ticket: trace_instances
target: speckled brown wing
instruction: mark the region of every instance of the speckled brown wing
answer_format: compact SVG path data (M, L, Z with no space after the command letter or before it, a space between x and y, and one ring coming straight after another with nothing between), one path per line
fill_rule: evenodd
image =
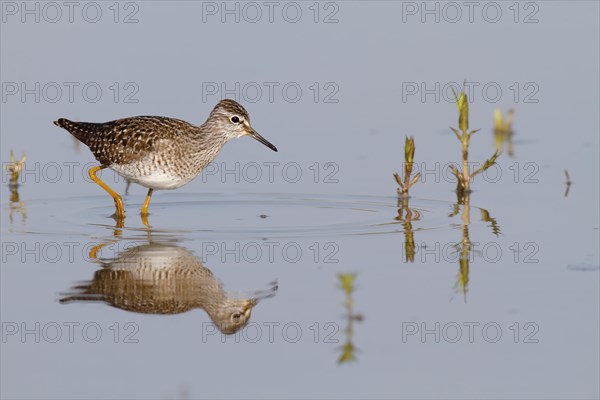
M73 291L60 300L62 304L74 301L102 301L117 308L138 313L163 314L173 314L185 312L195 308L210 309L223 302L225 298L221 283L213 275L210 270L203 266L202 261L184 248L168 245L150 244L132 248L111 262L104 264L102 269L95 271L93 280L75 287Z
M116 164L122 165L139 160L156 150L161 141L177 140L179 135L196 127L184 121L177 119L153 116L142 116L116 120L103 123L77 122L62 118L54 122L58 126L67 130L80 141L88 146L98 161L103 165L109 166Z
M188 290L190 285L182 279L170 278L154 281L147 281L136 279L135 274L130 271L104 269L95 272L93 282L76 287L81 293L61 299L61 303L66 303L74 301L102 301L114 307L128 311L139 313L158 314L173 314L182 313L198 307L195 290ZM184 289L180 290L182 285Z

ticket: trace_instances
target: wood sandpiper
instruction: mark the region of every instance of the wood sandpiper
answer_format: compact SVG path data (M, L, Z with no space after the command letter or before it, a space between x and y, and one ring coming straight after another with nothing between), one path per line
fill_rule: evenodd
M214 160L223 145L231 139L247 135L262 143L276 152L276 147L256 132L251 126L248 112L238 103L229 99L223 99L215 106L204 124L196 126L181 120L156 116L139 116L102 123L76 122L61 118L53 123L63 128L88 147L101 165L91 168L88 172L90 178L112 196L115 202L117 220L123 221L125 214L121 196L114 191L96 176L97 172L108 167L127 180L141 185L149 189L141 211L143 219L147 217L150 200L154 189L176 189L188 183L200 174L207 165Z

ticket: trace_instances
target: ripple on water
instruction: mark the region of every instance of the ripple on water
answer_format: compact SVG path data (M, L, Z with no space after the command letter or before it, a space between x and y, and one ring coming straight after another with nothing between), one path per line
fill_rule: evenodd
M410 218L404 208L402 214L395 196L293 194L192 194L167 192L154 197L149 218L153 235L182 234L196 238L270 238L384 234L404 232L409 218L414 231L457 229L456 222L448 218L448 212L454 205L450 202L411 198L409 202ZM22 225L4 226L2 230L30 234L81 234L95 225L115 230L115 222L110 216L114 209L109 198L100 195L94 196L32 200L27 202L28 221ZM146 235L148 231L137 214L143 200L143 196L131 196L125 199L127 216L123 230L133 237Z

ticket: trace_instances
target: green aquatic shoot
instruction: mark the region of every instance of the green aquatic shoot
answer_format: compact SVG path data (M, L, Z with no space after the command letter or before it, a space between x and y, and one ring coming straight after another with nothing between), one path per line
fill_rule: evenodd
M18 180L22 170L23 170L26 160L26 156L24 152L21 158L19 161L15 161L13 149L10 152L10 161L2 166L2 167L10 173L9 187L14 188L18 188Z
M22 223L25 223L27 215L25 204L20 198L18 189L20 184L18 183L21 172L24 168L26 160L26 156L23 152L21 159L19 161L15 160L13 150L11 150L10 155L9 162L4 164L2 167L10 173L9 183L8 185L10 189L9 218L10 224L12 225L14 221L14 214L21 214Z
M396 181L400 186L397 190L399 196L408 197L410 187L411 187L417 182L421 175L422 174L418 173L413 177L411 178L414 160L415 147L414 142L414 137L405 137L405 144L404 151L405 155L404 172L404 177L402 178L398 173L394 173L394 177Z
M495 145L497 150L501 150L506 145L508 154L510 157L514 157L513 138L513 128L512 128L514 116L514 109L509 109L505 119L501 110L497 108L494 113L494 131Z
M455 91L456 102L459 113L459 128L450 128L455 134L457 138L461 143L462 147L462 165L460 170L454 165L450 165L451 171L455 176L457 180L457 193L461 196L471 192L471 182L475 176L483 172L495 164L496 160L500 154L500 150L497 148L493 155L487 160L477 169L472 172L469 171L469 148L471 136L475 133L479 131L479 129L469 131L469 114L468 99L463 89L458 96Z

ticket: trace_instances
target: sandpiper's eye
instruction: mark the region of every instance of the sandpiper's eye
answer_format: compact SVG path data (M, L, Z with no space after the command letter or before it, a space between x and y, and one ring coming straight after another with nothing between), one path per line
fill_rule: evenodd
M231 122L237 124L241 121L240 120L238 116L234 116L230 118Z
M232 317L234 321L234 322L238 322L241 316L241 314L240 313L236 313L232 315Z

